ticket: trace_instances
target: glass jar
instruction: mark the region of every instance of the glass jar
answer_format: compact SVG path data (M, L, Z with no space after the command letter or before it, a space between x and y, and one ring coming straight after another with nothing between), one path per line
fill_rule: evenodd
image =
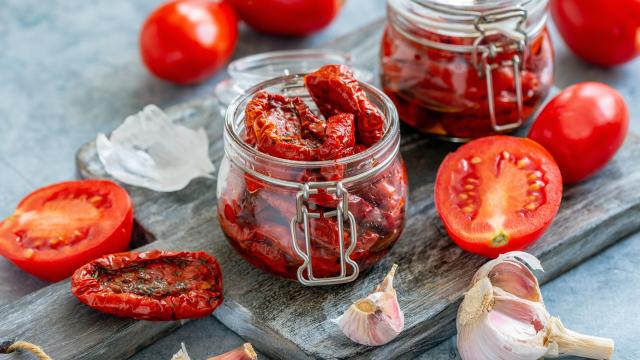
M464 141L478 137L511 131L520 127L541 103L549 91L553 81L554 56L552 43L546 26L547 14L547 0L388 0L388 23L382 40L381 59L381 80L383 88L396 105L402 121L422 132L439 136L456 141Z
M317 108L304 87L302 75L288 75L263 82L247 90L231 103L226 113L224 139L225 155L219 169L217 191L219 222L231 245L251 264L261 269L286 278L295 279L306 285L321 285L342 283L354 280L359 272L370 267L382 258L397 240L404 228L408 187L405 167L399 151L400 137L397 112L389 98L381 91L365 83L360 83L369 98L385 117L385 134L381 140L363 152L337 160L323 161L295 161L278 158L260 152L243 141L245 129L244 111L248 102L257 92L262 90L287 96L300 96L317 113Z

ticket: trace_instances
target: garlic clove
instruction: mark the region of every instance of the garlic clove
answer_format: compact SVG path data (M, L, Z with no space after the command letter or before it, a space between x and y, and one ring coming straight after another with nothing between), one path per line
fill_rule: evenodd
M177 353L172 356L171 360L191 360L188 354L184 343L181 343L181 348Z
M207 360L257 360L257 355L255 351L250 343L246 343L241 346L223 354L208 358Z
M494 287L498 287L518 297L534 301L541 301L542 297L540 293L538 281L534 274L526 268L527 266L535 270L543 270L539 260L530 254L520 251L516 251L500 255L499 257L484 264L476 273L472 282L476 282L479 278L488 277L491 281Z
M395 263L385 279L375 288L373 293L364 298L358 300L353 303L345 313L333 321L337 323L343 333L353 341L360 344L374 346L384 345L394 339L404 329L404 315L399 306L395 289L393 287L393 280L398 266Z
M544 305L537 281L529 268L541 269L539 261L531 255L521 252L514 252L505 254L483 265L474 276L471 287L466 294L459 308L457 320L458 340L458 349L462 359L485 360L504 359L535 360L545 356L574 355L599 359L610 358L613 351L613 342L609 339L598 338L579 334L564 328L558 319L550 316Z
M162 192L176 191L186 187L191 180L198 177L211 177L215 169L208 155L208 138L203 129L195 130L173 123L162 110L153 105L148 105L139 113L126 118L123 124L113 131L109 138L103 134L98 134L96 141L98 155L107 172L116 179L127 184L143 187Z

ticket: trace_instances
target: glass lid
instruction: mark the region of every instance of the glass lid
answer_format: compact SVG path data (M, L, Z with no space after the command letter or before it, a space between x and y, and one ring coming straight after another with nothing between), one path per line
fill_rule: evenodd
M268 52L251 55L232 61L227 68L230 78L222 81L216 86L214 93L223 105L228 105L237 96L242 94L248 89L257 84L280 76L310 72L329 64L343 64L351 67L355 75L360 81L369 82L373 79L373 74L369 71L352 67L353 58L351 54L337 50L327 49L304 49L300 50L289 50Z
M476 37L480 35L480 29L508 33L513 33L514 28L519 28L522 23L522 32L532 35L537 34L543 27L547 17L546 12L548 0L387 0L392 17L399 17L404 21L428 30L447 35L467 37Z
M460 0L415 0L415 2L425 4L430 4L462 9L484 11L512 6L524 6L532 0Z

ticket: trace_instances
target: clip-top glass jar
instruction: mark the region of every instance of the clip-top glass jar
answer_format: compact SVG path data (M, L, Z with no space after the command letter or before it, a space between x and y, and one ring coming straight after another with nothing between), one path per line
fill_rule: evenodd
M514 130L522 125L540 104L549 91L553 81L554 53L547 27L547 0L388 0L388 22L382 42L381 57L383 89L392 99L396 105L402 121L422 132L458 141Z
M244 117L247 104L257 92L264 90L271 93L301 97L312 109L318 110L304 87L302 75L288 75L263 82L249 89L230 104L226 114L224 140L225 156L219 169L217 190L219 222L231 245L252 265L280 276L297 280L306 285L326 285L353 281L360 271L370 267L384 256L396 241L404 227L408 184L404 164L399 151L400 138L398 116L394 105L383 92L365 83L360 83L367 96L385 117L385 134L380 141L360 153L336 160L324 161L296 161L277 158L259 151L244 141L245 125Z

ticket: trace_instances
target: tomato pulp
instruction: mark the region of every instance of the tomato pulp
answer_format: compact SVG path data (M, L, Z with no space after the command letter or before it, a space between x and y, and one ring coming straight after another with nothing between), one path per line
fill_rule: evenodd
M12 215L0 223L0 253L22 269L47 281L59 281L71 275L75 270L89 261L106 254L126 250L131 238L133 222L133 213L131 201L126 191L114 182L106 180L82 180L58 183L36 190L21 201Z
M594 174L607 164L623 143L627 133L629 122L629 113L623 97L614 89L602 83L586 82L573 85L565 89L547 104L543 110L538 116L530 130L529 137L542 145L551 153L558 164L562 174L563 181L568 184L579 182Z
M560 171L550 154L540 145L531 140L507 136L491 136L469 142L447 156L442 163L438 171L435 187L435 204L445 227L451 238L463 249L489 257L495 257L502 253L525 248L541 235L553 219L560 205L562 193L562 183Z
M235 48L237 40L237 16L234 10L227 1L187 0L178 0L168 2L156 9L145 22L140 34L140 50L143 62L151 72L160 78L179 84L190 84L204 81L222 67L230 58Z
M223 300L221 271L216 259L203 252L168 252L156 250L145 252L131 252L108 255L91 262L74 272L71 285L73 294L82 302L95 309L110 314L142 320L173 320L202 317L211 314Z

